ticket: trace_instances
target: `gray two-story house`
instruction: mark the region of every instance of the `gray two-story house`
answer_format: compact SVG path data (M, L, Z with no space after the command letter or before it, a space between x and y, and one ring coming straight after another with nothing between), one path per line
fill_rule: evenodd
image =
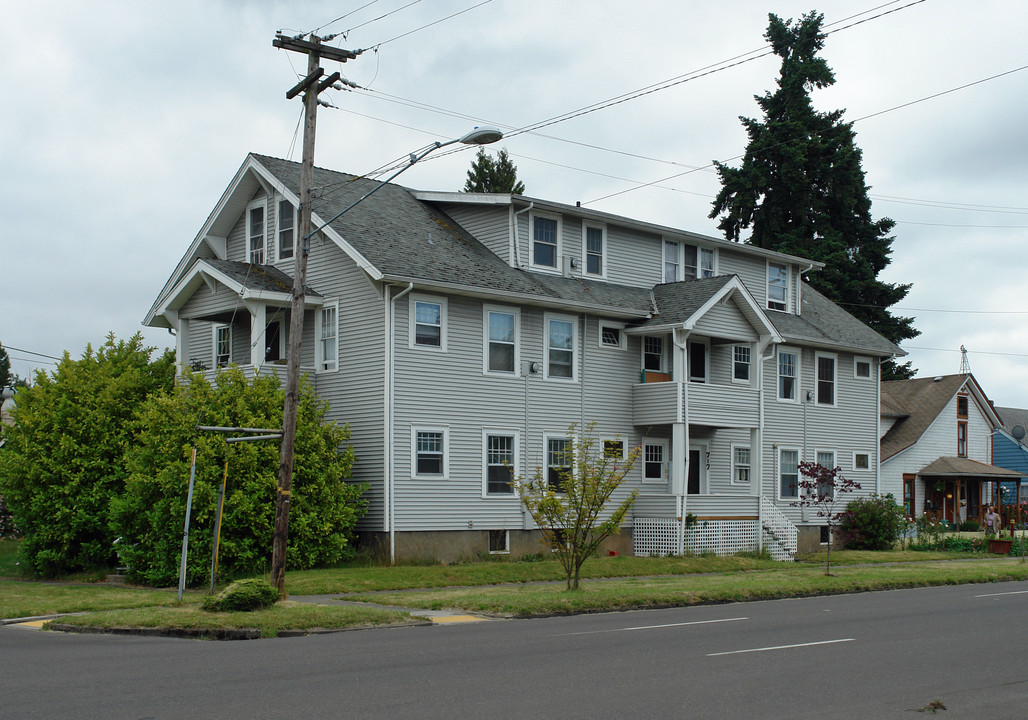
M538 533L508 481L560 466L568 426L593 424L600 448L616 455L640 446L640 457L622 491L640 493L622 534L609 548L628 553L733 552L765 547L780 559L825 540L824 520L794 505L801 460L839 467L868 493L879 489L879 364L903 352L805 284L801 277L820 268L816 262L616 215L524 196L416 191L390 184L327 226L311 240L301 365L319 394L331 404L331 419L349 424L357 456L354 479L368 483L369 510L359 527L363 540L395 558L432 556L446 560L492 552L538 553ZM296 235L300 165L251 153L243 164L145 317L145 324L173 329L179 365L211 370L234 362L250 372L283 374ZM316 227L375 186L369 180L316 168L313 210ZM689 514L700 522L686 529Z

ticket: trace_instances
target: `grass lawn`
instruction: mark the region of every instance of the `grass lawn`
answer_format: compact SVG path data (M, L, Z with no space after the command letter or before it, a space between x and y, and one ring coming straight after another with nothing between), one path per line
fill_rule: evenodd
M292 595L369 592L381 590L491 585L564 580L564 572L557 560L548 559L539 561L488 561L453 565L405 566L390 567L370 566L286 572L287 591ZM582 568L581 578L610 578L649 575L675 575L732 572L783 567L792 565L754 557L687 556L656 558L632 557L602 557L588 559Z
M0 580L0 618L8 618L61 613L155 606L177 605L177 590L154 590L92 584L72 584L34 581ZM188 602L199 602L199 596L191 595L184 599Z
M409 624L423 622L420 618L413 618L406 613L346 606L301 605L287 600L265 610L252 612L204 612L194 605L184 605L172 607L150 607L120 610L110 610L79 616L60 618L59 623L72 625L109 628L114 627L197 629L206 630L229 629L259 629L263 638L274 637L283 630L335 629Z
M700 576L690 575L583 581L579 592L566 592L562 585L533 585L461 588L373 594L349 598L428 609L451 608L510 616L526 616L731 602L928 586L1028 579L1028 564L1006 559L984 559L977 562L960 563L942 562L833 568L833 576L825 577L822 566L782 565L779 569Z

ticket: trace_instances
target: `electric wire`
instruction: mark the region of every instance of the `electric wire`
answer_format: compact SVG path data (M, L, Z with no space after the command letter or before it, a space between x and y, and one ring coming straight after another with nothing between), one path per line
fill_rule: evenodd
M482 0L482 1L470 7L424 25L396 36L387 40L376 43L369 48L377 51L381 46L390 43L446 21L492 2L492 0Z

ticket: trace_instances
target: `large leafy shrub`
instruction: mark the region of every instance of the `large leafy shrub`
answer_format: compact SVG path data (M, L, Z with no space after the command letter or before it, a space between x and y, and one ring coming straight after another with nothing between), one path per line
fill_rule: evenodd
M140 410L138 443L126 455L129 476L124 494L113 501L113 528L122 538L119 553L135 578L154 585L172 584L178 577L192 447L197 449L196 475L191 518L187 583L196 584L209 577L217 499L227 459L228 475L220 538L219 572L228 577L266 572L272 547L280 442L276 440L226 444L224 435L194 430L197 425L230 427L281 428L284 395L274 374L248 379L235 367L220 371L213 384L200 375L188 373L172 393L151 398ZM301 382L291 499L287 567L301 569L338 561L352 553L352 528L364 512L363 487L347 483L354 460L352 449L343 447L349 436L348 428L325 422L326 406L307 384Z
M13 425L3 428L5 444L0 454L0 489L17 528L25 536L21 548L23 562L37 574L48 576L114 565L114 538L108 520L109 501L121 493L127 476L121 459L126 449L135 443L134 412L150 394L169 390L174 380L174 357L169 351L151 361L152 348L145 347L139 333L127 341L114 339L113 333L95 352L90 345L78 361L65 354L52 373L38 372L33 385L17 390Z
M898 539L904 518L904 508L896 502L893 494L881 495L873 494L868 497L854 500L847 504L846 511L840 520L838 533L844 548L856 550L891 550Z

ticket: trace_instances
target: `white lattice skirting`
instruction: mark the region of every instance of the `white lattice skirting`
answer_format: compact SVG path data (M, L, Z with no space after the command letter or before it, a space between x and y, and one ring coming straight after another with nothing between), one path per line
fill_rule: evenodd
M753 551L757 549L758 524L756 520L708 520L686 530L684 536L684 552L694 554L711 554L725 556L744 551ZM635 518L633 522L633 553L638 556L654 556L677 555L679 551L678 544L680 522L673 518Z

